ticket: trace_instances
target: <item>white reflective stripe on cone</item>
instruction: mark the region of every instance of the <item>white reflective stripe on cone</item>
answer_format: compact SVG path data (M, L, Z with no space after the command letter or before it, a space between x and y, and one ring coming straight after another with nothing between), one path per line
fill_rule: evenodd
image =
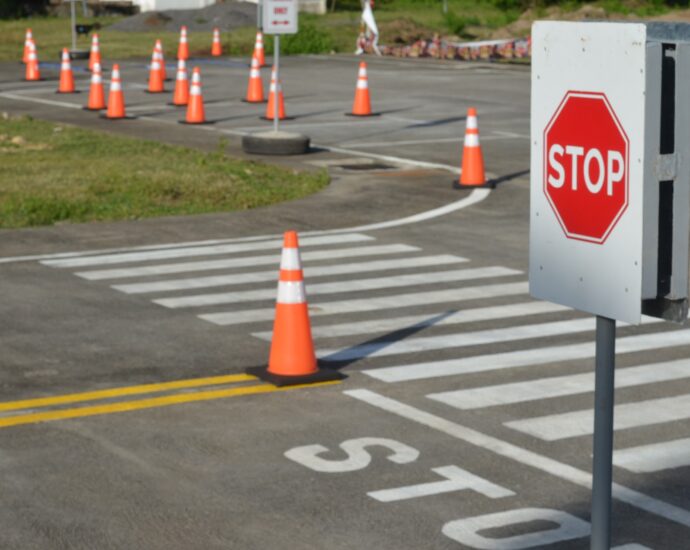
M468 147L478 147L479 145L479 138L478 134L474 134L468 133L465 136L464 145Z
M291 281L289 282L279 281L278 286L278 292L277 303L286 304L298 304L306 302L305 290L303 281Z
M280 267L281 270L301 270L301 260L298 248L283 248L282 253Z
M366 68L360 68L358 72L358 77L361 78L365 78L367 77L367 73Z
M118 81L111 81L110 91L116 92L122 90L121 83Z
M466 127L469 131L469 129L477 129L478 127L477 121L477 117L473 116L468 116L467 121Z

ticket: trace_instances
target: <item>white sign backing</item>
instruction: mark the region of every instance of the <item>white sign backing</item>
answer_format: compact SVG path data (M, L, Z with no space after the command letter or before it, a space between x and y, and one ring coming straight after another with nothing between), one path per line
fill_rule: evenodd
M643 24L538 22L533 25L531 123L530 291L533 296L602 316L636 324L641 318L643 239L643 176L645 156L646 28Z
M298 0L263 0L263 31L268 34L294 34L298 32Z

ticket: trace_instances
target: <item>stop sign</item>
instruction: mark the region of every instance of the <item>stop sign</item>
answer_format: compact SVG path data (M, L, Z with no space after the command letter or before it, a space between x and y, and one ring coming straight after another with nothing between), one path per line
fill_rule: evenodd
M544 192L565 234L569 238L600 244L604 243L628 206L629 140L605 94L590 92L568 91L544 129Z

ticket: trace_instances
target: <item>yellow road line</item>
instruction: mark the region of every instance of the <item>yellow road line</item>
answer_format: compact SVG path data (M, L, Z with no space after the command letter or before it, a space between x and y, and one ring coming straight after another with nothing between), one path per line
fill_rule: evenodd
M41 398L29 399L11 402L0 403L0 411L7 411L89 401L125 396L161 392L171 390L233 383L256 380L254 376L242 374L200 378L116 388Z
M218 399L244 395L268 393L337 384L341 381L329 381L318 383L279 387L266 384L219 390L212 390L193 393L181 394L124 402L93 406L36 413L0 418L0 428L28 424L115 413L167 406L179 404Z

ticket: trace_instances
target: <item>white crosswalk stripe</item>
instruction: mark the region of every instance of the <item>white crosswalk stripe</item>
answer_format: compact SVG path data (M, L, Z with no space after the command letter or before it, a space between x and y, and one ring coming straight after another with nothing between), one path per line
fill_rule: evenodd
M681 439L627 448L615 451L613 459L614 465L634 473L646 473L662 471L681 467L690 466L690 437Z
M102 265L108 265L188 257L229 254L271 249L280 250L283 240L277 239L265 241L207 246L199 246L184 248L153 250L142 252L126 252L114 254L106 254L65 259L45 260L40 263L53 267L68 268ZM340 234L331 236L309 237L302 239L300 243L301 247L370 241L374 238L361 234Z
M334 324L312 327L312 334L314 338L328 338L344 336L367 335L379 333L387 333L413 329L417 329L492 320L497 320L518 317L525 317L541 314L568 311L570 308L547 302L534 301L507 305L442 312L437 315L420 315L402 316L350 323ZM273 331L253 332L254 337L270 341Z
M361 371L370 376L386 382L400 382L504 369L512 369L553 362L554 360L563 361L592 358L595 351L594 342L544 347L489 355L475 356L465 358L382 368ZM690 330L679 330L619 338L616 343L617 353L622 354L647 350L690 345Z
M501 267L487 267L429 273L424 273L367 279L348 280L339 282L315 284L309 285L307 292L308 297L323 294L331 294L370 290L404 287L414 285L425 285L443 282L456 282L477 279L507 276L520 274L520 271ZM271 289L263 290L196 295L154 300L154 303L171 308L210 306L249 301L269 300L275 298L275 291Z
M134 267L84 271L74 273L78 276L88 280L94 280L117 279L196 272L259 266L266 265L278 265L280 260L280 253L277 249L275 254L215 260L150 265ZM420 251L418 247L400 244L392 245L369 245L350 248L340 248L324 250L307 251L301 253L303 262L351 258L413 252Z
M122 285L114 285L112 288L128 294L149 293L235 285L269 281L275 281L276 277L275 269L268 271L215 276L168 280L145 283L138 283ZM304 275L309 278L365 272L449 265L464 262L463 258L450 255L439 255L435 256L426 256L388 260L379 260L367 262L352 263L304 268Z
M614 430L620 430L682 420L690 418L690 393L678 396L617 405L614 412ZM507 422L503 425L546 441L553 441L585 435L591 435L593 431L593 410L590 409Z
M594 391L594 373L583 373L572 375L537 379L527 381L431 394L426 396L432 399L462 410L511 404L580 394ZM616 388L630 387L667 381L690 378L690 360L681 360L617 369L615 384Z
M529 290L526 282L512 283L468 287L446 290L393 295L389 296L337 301L310 301L310 317L316 317L348 313L366 312L442 303L493 298L524 294ZM200 318L219 325L229 325L272 320L274 313L274 308L258 309L216 313L199 315Z

